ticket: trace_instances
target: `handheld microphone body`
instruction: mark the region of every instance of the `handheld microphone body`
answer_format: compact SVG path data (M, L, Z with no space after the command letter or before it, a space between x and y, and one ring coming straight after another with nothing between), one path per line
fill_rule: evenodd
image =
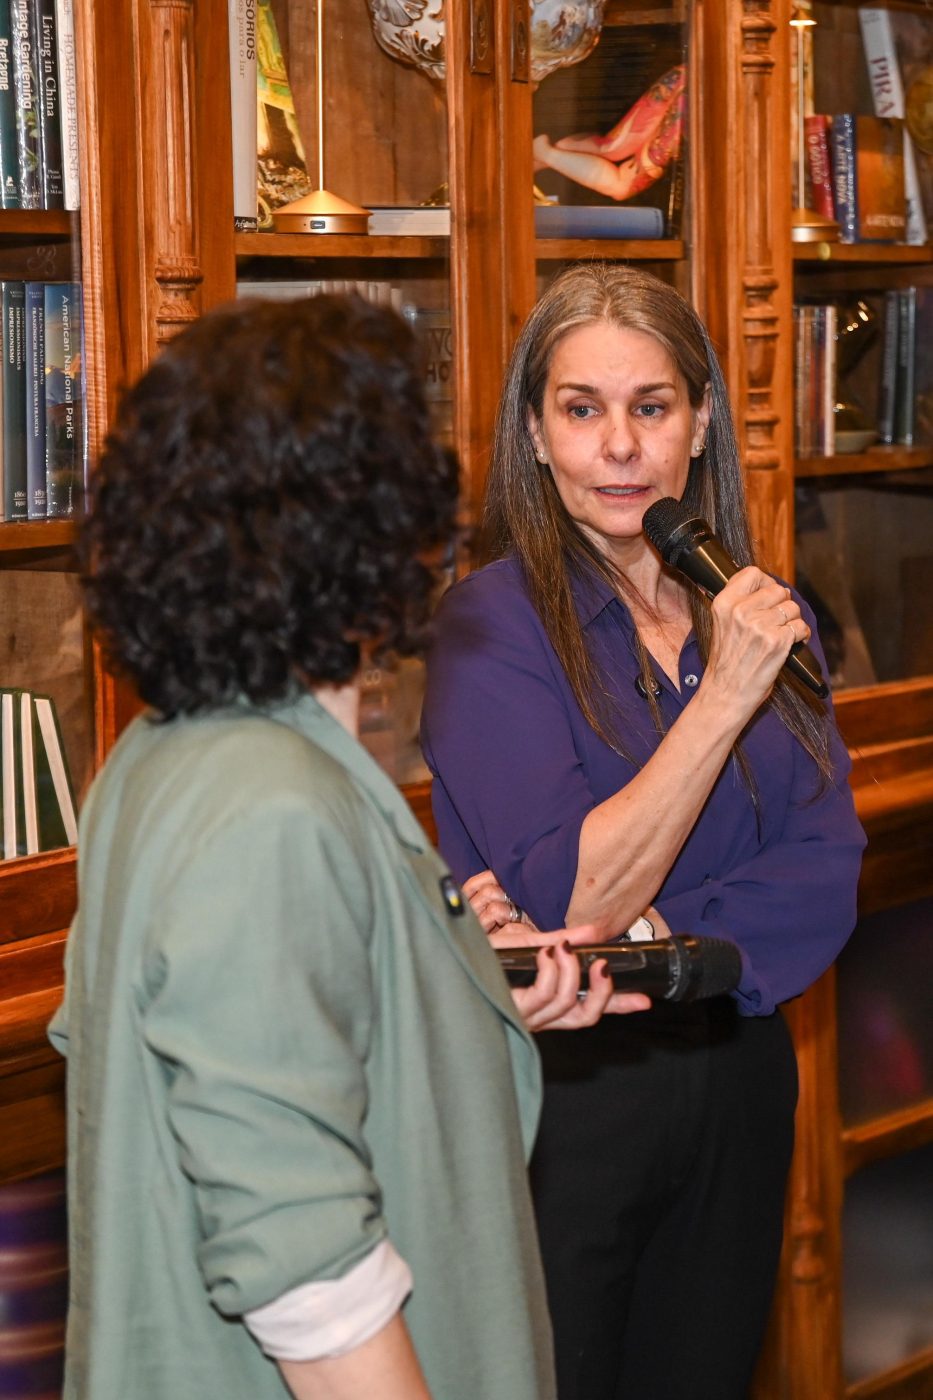
M677 934L671 938L627 944L607 944L579 946L573 949L584 971L595 961L605 959L616 991L642 992L654 998L676 1001L692 1001L729 992L738 985L742 968L739 948L729 940ZM498 959L511 986L530 986L537 976L536 947L497 948Z
M711 596L718 594L739 569L705 521L700 517L692 515L688 507L670 496L653 503L645 513L643 520L644 533L668 564L679 571ZM795 642L784 663L784 667L820 698L827 698L829 691L816 656L804 642Z

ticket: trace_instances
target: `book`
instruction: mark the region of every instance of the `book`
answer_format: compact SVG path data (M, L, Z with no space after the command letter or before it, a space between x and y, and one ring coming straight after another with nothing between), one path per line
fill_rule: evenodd
M17 792L18 786L15 738L15 721L14 692L3 690L0 694L0 782L2 786L3 830L3 859L15 859L18 853Z
M933 215L933 147L927 93L929 80L923 76L933 61L933 31L929 18L923 15L877 7L860 6L858 13L863 45L875 112L878 116L904 119L904 172L907 219L906 241L912 244L926 244Z
M9 521L27 519L26 452L25 298L25 284L20 281L1 281L0 286L0 305L3 321L2 417L3 501L3 519Z
M372 235L412 235L445 236L450 235L451 223L450 206L394 205L370 205L368 231Z
M621 204L604 206L552 204L536 206L534 212L536 236L544 238L647 239L663 238L666 222L664 210L656 207Z
M257 63L256 32L256 0L228 0L228 25L229 29L234 228L240 231L252 231L258 228Z
M47 850L77 844L77 821L75 795L55 706L50 696L35 694L33 698L35 718L33 749L35 755L36 789L40 850Z
M61 101L60 105L64 199L64 208L73 211L80 208L80 183L76 57L73 12L73 0L56 0L56 12L59 74Z
M858 236L858 204L855 135L855 115L850 112L832 115L830 131L834 197L836 217L840 230L840 241L844 243L855 243Z
M894 444L895 403L898 355L899 297L897 290L892 289L885 292L884 301L882 333L882 358L879 388L878 423L879 441L883 444Z
M61 120L61 89L59 69L56 8L55 0L32 0L36 35L36 68L39 116L41 195L42 207L46 209L64 208L63 146Z
M861 115L856 116L855 146L856 150L857 221L859 241L903 242L906 234L906 213L903 148L903 124L901 119Z
M29 0L9 0L10 8L17 139L17 152L21 206L24 210L41 208L40 135L36 64L36 40L33 10Z
M45 283L29 281L25 285L25 358L26 426L25 436L26 466L27 518L32 519L45 519L47 514L47 498L45 456L46 422L44 382L45 372L44 321Z
M45 357L44 389L45 399L45 460L47 517L57 519L75 516L80 501L83 483L83 384L81 343L82 291L79 283L45 283L44 290Z
M894 416L894 442L900 445L912 446L914 442L915 422L915 336L917 297L917 287L909 287L898 291L898 329Z
M28 691L14 692L14 741L19 761L19 783L20 801L18 805L18 816L22 817L21 829L22 833L21 844L23 855L36 854L40 850L36 793L36 775L33 738L33 715L32 696Z
M835 219L835 209L833 195L833 184L829 137L830 117L824 114L813 114L805 117L806 162L810 185L811 202L810 207L827 218Z
M915 317L914 354L915 365L914 378L914 440L917 445L933 446L933 289L920 285L917 289Z
M12 53L12 32L9 0L0 0L0 207L7 209L21 208L16 124L16 107L13 76Z
M256 0L258 208L259 227L272 229L272 211L311 192L312 184L308 174L303 144L297 121L293 97L270 0Z

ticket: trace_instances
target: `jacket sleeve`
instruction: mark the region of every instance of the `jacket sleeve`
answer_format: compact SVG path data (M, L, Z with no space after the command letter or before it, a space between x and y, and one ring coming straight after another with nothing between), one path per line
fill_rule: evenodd
M530 604L518 592L485 598L486 579L480 574L452 589L444 598L436 618L422 722L422 741L427 763L434 774L433 803L441 851L460 881L488 866L543 930L563 927L577 868L581 825L595 802L574 745L564 692L566 683Z
M220 1312L237 1317L306 1282L340 1277L386 1237L381 1201L362 1128L368 1102L364 1069L374 1012L367 939L369 899L364 841L359 831L291 793L228 821L198 843L160 916L147 953L140 1005L143 1041L160 1062L166 1083L168 1123L181 1168L192 1183L200 1238L198 1261L211 1299Z

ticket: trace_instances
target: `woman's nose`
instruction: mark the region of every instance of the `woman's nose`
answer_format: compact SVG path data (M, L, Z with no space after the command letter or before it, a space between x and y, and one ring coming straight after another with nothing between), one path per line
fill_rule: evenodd
M628 459L637 448L637 438L630 415L622 410L617 410L606 414L606 448L615 458Z

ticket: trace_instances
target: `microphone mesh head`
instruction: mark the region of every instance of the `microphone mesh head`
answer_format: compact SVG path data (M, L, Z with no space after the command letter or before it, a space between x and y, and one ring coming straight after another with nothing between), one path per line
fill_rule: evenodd
M694 517L690 509L681 502L672 497L666 497L659 500L649 507L643 518L643 530L646 536L663 557L666 558L666 547L675 531L681 526Z
M700 998L719 995L732 991L740 980L742 968L741 957L737 946L730 941L712 938L704 938L698 941L701 951L698 983L693 991L693 998Z

